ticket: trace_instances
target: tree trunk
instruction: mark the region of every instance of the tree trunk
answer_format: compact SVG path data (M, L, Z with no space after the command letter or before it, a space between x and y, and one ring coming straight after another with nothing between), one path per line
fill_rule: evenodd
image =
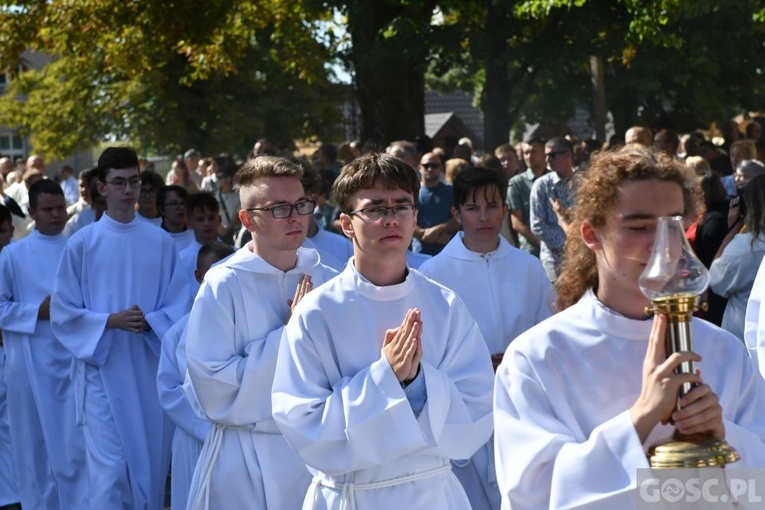
M611 99L608 109L612 114L614 121L614 126L615 134L622 136L625 134L626 130L637 123L637 102L632 95L627 94L617 93Z
M379 55L373 66L361 66L356 76L362 116L362 137L367 138L374 136L384 143L402 139L411 140L424 133L424 62L411 62L392 52L385 55Z
M507 66L507 45L505 33L501 24L506 23L505 19L494 12L490 5L487 16L485 37L491 38L486 41L486 52L484 60L485 76L485 81L481 97L481 106L484 116L484 148L487 153L492 153L497 146L509 142L509 135L511 123L510 112L510 96L511 86Z
M592 55L590 61L593 89L593 123L595 128L596 138L602 144L605 140L606 109L605 106L605 83L603 69L603 65L601 57Z
M352 48L350 58L354 68L357 97L362 119L361 134L363 140L374 138L382 145L398 139L413 140L416 136L424 134L424 76L426 64L425 44L417 44L418 37L425 37L433 8L434 1L411 2L405 7L398 5L385 5L381 2L370 3L359 0L349 3L348 24L352 42ZM408 24L403 28L410 31L385 38L382 33L387 26L399 17L406 19Z

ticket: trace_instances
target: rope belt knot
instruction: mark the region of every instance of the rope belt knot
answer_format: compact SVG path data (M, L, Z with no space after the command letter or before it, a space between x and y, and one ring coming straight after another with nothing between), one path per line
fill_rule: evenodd
M451 464L448 463L442 466L410 475L377 482L364 483L362 484L351 482L342 483L322 478L318 475L314 476L309 491L312 502L312 507L315 509L318 501L319 487L325 487L334 490L341 491L341 510L356 510L356 504L355 493L358 492L388 488L446 473L451 471Z

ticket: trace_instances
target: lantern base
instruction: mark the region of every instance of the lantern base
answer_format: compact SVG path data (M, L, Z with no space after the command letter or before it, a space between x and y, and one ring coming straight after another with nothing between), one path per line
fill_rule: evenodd
M741 455L723 439L714 438L701 434L686 436L676 431L673 438L669 441L654 446L649 450L648 455L650 466L657 469L713 467L721 467L739 460Z

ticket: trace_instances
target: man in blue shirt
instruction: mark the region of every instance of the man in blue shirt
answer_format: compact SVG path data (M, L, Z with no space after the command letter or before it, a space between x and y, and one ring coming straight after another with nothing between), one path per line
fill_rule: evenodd
M432 152L423 155L419 166L421 181L418 198L418 216L414 234L414 243L413 250L430 255L434 255L440 252L459 228L459 224L452 218L451 211L453 200L453 194L451 185L442 182L443 165L439 156Z
M573 146L570 141L562 137L557 137L546 142L544 150L545 159L552 171L536 179L532 186L530 197L530 228L540 241L540 257L550 282L555 281L561 264L566 237L565 229L568 222L566 215L574 201L574 194L572 178L574 174L573 157Z

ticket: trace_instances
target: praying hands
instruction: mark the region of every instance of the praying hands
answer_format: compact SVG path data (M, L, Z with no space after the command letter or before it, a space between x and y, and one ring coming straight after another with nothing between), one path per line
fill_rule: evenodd
M422 323L419 310L415 308L408 311L402 323L398 328L386 331L383 347L384 354L399 381L406 382L413 380L417 375L419 368L419 364L423 354L421 339Z
M133 305L132 307L109 315L106 326L108 328L113 328L122 329L129 332L138 333L150 330L150 328L143 312L137 305Z
M301 277L295 292L293 299L287 301L290 308L285 320L285 325L288 323L295 308L305 295L313 289L313 284L310 275L304 274Z

